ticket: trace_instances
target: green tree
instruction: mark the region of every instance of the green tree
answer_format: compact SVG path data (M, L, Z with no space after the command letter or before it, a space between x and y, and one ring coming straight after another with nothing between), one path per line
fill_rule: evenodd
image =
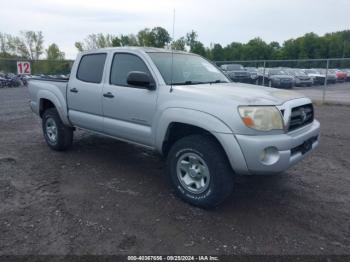
M21 38L15 37L14 42L14 43L17 47L17 50L20 52L21 56L27 57L33 60L38 60L43 53L44 51L43 42L44 44L44 39L43 35L41 31L36 32L34 31L22 31L20 32Z
M139 46L139 43L136 36L132 34L128 34L130 35L120 35L119 37L117 36L112 39L112 46L116 47L129 46Z
M171 39L167 30L161 27L156 27L152 29L146 28L138 32L137 36L138 42L140 46L146 46L162 48L169 43L170 43Z
M138 42L140 46L153 46L155 41L154 36L150 29L149 28L145 28L145 29L139 31L137 35Z
M19 36L5 35L7 36L2 38L6 40L6 45L7 53L11 53L12 55L20 57L34 60L38 60L44 51L43 42L44 42L43 35L41 31L36 32L34 31L21 31Z
M8 46L7 35L3 33L0 33L0 53L1 57L5 57L10 54L10 51Z
M304 55L303 57L300 57L301 56L299 53L299 57L301 58L309 58L311 59L320 58L319 52L320 48L320 45L319 36L313 33L307 33L309 34L305 34L304 36L297 39L297 42L299 42L299 46L301 47L301 54L305 54Z
M194 42L190 51L193 53L206 57L208 56L207 52L204 46L200 41L195 41L197 42Z
M225 60L225 54L224 50L220 44L214 44L213 48L211 50L211 54L210 58L215 61L220 61Z
M244 45L241 43L235 42L233 42L225 47L224 48L224 52L225 60L241 60L242 58L242 52Z
M84 51L83 43L81 42L75 42L75 44L74 44L78 51L80 52Z
M82 51L101 48L111 47L112 45L113 36L109 34L104 34L100 33L98 34L91 34L86 37L82 42L75 42L75 46L80 52Z
M186 41L184 37L182 37L176 40L171 43L171 47L175 50L186 51Z
M283 44L282 51L281 51L283 60L284 59L297 59L299 56L300 49L298 45L294 39L288 39L290 40L286 40Z
M64 60L65 56L65 53L61 51L57 45L58 44L53 43L47 47L49 48L47 49L46 50L46 58L49 60Z
M192 30L186 34L185 41L186 41L186 45L189 46L189 50L190 52L198 54L202 56L209 57L210 55L210 51L209 49L209 53L201 42L197 40L198 36L197 32L196 32Z
M244 46L243 50L243 59L248 60L270 59L272 55L272 51L268 44L260 38L255 38L251 40Z
M26 58L27 59L31 59L30 53L23 41L20 37L16 36L8 35L7 40L7 42L9 49L11 53L12 54L18 57Z
M152 35L154 40L153 45L155 47L162 48L166 45L170 43L171 39L171 38L167 30L161 27L154 27L151 32Z
M190 51L192 52L191 50L193 50L197 42L198 34L194 31L192 29L192 31L186 34L186 44L190 47Z

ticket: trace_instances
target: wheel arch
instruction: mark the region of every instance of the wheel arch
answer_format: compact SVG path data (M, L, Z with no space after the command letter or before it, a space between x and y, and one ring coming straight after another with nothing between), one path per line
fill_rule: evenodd
M41 118L43 114L46 109L51 108L56 108L57 111L63 123L68 126L72 126L71 125L68 118L68 113L66 105L64 98L59 98L54 94L53 93L48 91L49 90L40 90L38 94L38 106L39 104L38 113Z
M214 116L204 112L189 109L177 108L172 108L166 110L161 116L158 121L159 124L156 129L156 147L159 152L163 154L166 154L172 144L178 139L183 137L187 135L196 134L204 134L212 137L222 146L216 136L216 132L223 133L232 133L231 129L219 119Z

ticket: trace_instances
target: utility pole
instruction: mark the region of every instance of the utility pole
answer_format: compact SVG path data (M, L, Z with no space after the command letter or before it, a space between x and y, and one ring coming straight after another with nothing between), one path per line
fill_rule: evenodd
M326 88L328 80L328 75L329 63L329 59L327 59L326 67L326 71L324 84L322 98L322 104L326 103L325 102L325 98Z

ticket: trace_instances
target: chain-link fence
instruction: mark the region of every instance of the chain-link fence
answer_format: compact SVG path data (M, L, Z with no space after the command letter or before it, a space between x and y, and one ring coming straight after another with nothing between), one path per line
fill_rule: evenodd
M294 89L305 94L316 102L328 102L344 104L350 104L350 58L339 58L335 59L309 59L287 60L260 60L238 61L214 61L224 72L230 78L235 82L241 82L278 88L287 88ZM13 87L25 84L28 77L38 76L46 78L57 78L68 77L74 60L50 60L0 59L0 87Z
M214 61L220 67L229 78L235 82L241 82L274 87L277 88L283 88L294 89L305 94L316 102L326 103L325 102L344 104L350 104L350 58L339 58L335 59L309 59L287 60L260 60L238 61Z

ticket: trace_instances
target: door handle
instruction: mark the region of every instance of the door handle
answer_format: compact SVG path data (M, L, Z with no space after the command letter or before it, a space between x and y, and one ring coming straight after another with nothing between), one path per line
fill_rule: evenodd
M78 93L78 89L74 88L72 88L71 87L70 92L74 93Z
M110 92L106 92L108 93L104 93L103 96L107 98L112 98L115 96Z

